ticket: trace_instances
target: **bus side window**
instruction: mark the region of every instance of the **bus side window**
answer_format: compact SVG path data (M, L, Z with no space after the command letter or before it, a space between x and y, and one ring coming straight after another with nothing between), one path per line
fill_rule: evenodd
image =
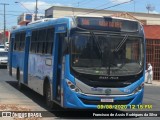
M19 49L21 51L25 50L24 49L25 43L25 32L22 32L20 35L20 41L19 46L20 44Z
M14 46L14 50L16 50L17 43L16 40L16 34L15 37Z
M38 45L39 49L36 51L39 53L44 53L45 42L46 36L46 29L41 29L43 30L39 30L38 41Z
M52 52L54 44L54 28L48 28L47 31L46 44L45 49L45 53L48 54L52 54Z
M15 36L14 49L15 50L19 51L23 51L24 50L25 42L25 34L27 33L23 32L19 32L21 33L17 33Z
M15 50L19 50L20 42L20 33L17 33L15 36L14 49Z
M32 32L31 43L30 50L32 53L36 53L36 49L37 47L36 43L37 39L37 35L38 31L36 30Z

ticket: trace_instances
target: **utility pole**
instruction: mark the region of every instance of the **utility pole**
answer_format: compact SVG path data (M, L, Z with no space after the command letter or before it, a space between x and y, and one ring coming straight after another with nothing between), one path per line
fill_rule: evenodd
M5 43L6 37L5 30L6 32L6 25L5 12L5 6L8 5L10 5L5 3L0 3L0 5L4 5L4 27L3 40L3 45Z
M35 22L37 19L38 7L37 8L38 4L37 6L38 2L38 0L36 0L36 4L35 13Z
M135 11L135 0L133 1L134 3L134 13Z

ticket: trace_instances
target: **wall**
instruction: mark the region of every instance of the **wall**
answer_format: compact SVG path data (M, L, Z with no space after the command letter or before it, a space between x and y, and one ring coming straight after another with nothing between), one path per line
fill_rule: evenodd
M160 25L145 25L144 28L146 40L146 61L147 63L151 63L151 64L153 68L153 79L156 80L160 80L160 71L159 73L160 69Z

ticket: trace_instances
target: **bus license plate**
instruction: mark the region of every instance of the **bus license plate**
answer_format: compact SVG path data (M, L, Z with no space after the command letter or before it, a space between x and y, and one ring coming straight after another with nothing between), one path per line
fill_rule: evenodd
M114 99L101 99L101 102L114 102Z

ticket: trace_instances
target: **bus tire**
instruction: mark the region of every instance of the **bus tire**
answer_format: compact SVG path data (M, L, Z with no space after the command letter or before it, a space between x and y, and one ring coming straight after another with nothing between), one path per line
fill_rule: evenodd
M59 110L60 108L60 106L52 101L51 98L51 89L49 80L46 78L44 84L44 96L47 107L49 110L54 110L52 109L56 110Z
M12 68L13 67L9 66L9 75L12 76Z
M18 67L17 69L16 77L17 81L17 86L19 90L22 90L23 86L22 88L22 84L20 78L20 71Z
M51 109L53 108L53 102L51 100L51 88L48 82L47 84L46 82L45 87L45 95L44 95L45 97L45 101L48 108Z

